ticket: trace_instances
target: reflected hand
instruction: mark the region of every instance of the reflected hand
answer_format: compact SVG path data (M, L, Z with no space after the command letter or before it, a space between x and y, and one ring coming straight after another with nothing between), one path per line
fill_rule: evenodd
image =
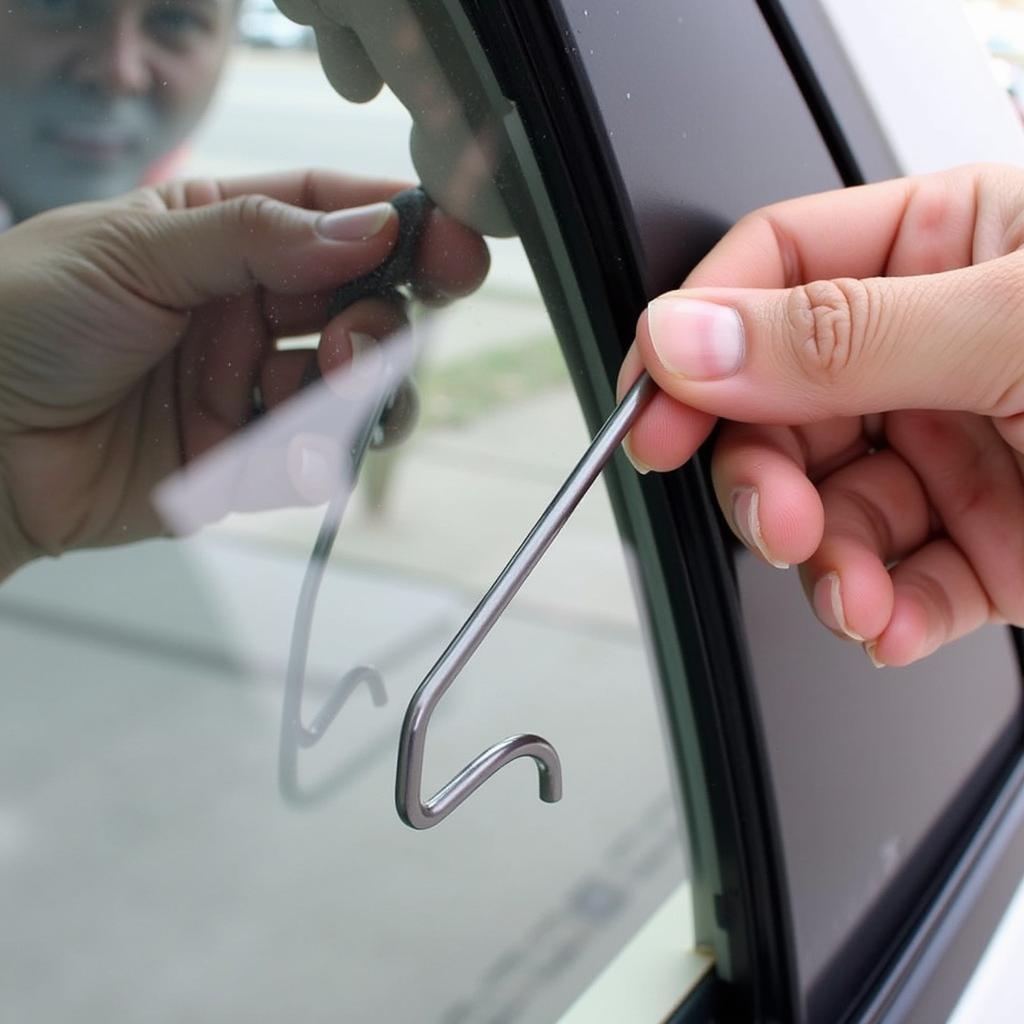
M799 563L803 586L819 618L838 635L863 643L876 664L907 665L988 621L1024 624L1024 257L1024 172L1011 168L971 167L784 202L756 212L739 222L687 279L684 291L657 298L640 320L636 341L621 372L623 388L645 364L662 389L629 439L635 460L662 471L681 465L707 436L717 415L727 418L713 455L714 487L723 512L737 536L761 557L776 564Z
M381 263L397 238L397 217L385 200L403 188L403 183L357 179L329 173L296 173L224 182L194 181L138 191L118 200L67 207L31 219L0 236L0 462L3 506L0 510L0 578L38 554L56 555L71 548L113 544L163 532L149 499L154 484L247 423L257 383L269 408L299 389L309 352L276 350L278 338L324 332L317 358L324 372L351 358L353 333L379 339L403 323L403 311L378 298L359 301L327 323L332 290ZM478 285L487 271L487 250L481 238L436 209L428 217L417 260L415 289L440 300L466 293Z

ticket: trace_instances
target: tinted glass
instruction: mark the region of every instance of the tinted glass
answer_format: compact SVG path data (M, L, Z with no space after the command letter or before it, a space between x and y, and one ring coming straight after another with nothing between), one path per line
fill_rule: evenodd
M841 1003L899 928L928 885L1021 737L1021 688L1015 651L1008 631L992 627L950 645L918 666L875 670L857 644L841 645L821 629L806 606L799 580L741 556L737 563L740 591L764 719L794 917L796 949L812 1020L832 1021Z

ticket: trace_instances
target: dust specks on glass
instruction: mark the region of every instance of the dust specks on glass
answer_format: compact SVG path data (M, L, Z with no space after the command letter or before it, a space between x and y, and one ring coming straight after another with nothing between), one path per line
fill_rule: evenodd
M122 192L146 179L247 177L285 168L323 167L401 189L421 182L440 210L428 213L425 265L401 295L354 302L343 332L374 339L342 376L310 381L296 400L280 402L266 386L252 396L266 412L164 485L159 500L171 537L37 561L0 587L0 627L7 665L0 693L0 864L16 924L0 942L0 986L12 1020L138 1020L160 1005L175 1019L275 1020L300 1010L305 1020L555 1021L687 876L670 761L622 544L603 487L593 488L432 718L423 789L431 793L489 741L530 728L556 743L567 773L562 803L542 805L524 764L500 773L440 829L422 837L402 827L394 813L395 760L404 709L422 679L588 444L588 435L545 303L564 303L560 323L586 320L579 298L561 295L561 278L537 282L532 265L567 274L557 222L513 116L452 3L281 2L290 23L265 2L242 0L238 42L184 21L142 61L129 49L113 65L96 63L103 31L78 33L94 54L74 75L40 41L69 38L25 13L19 54L0 38L0 196L16 222L52 204ZM303 688L288 691L284 720L295 727L283 747L282 698L296 601L327 497L337 494L383 373L390 389L410 377L420 398L416 429L396 448L369 451L332 551L324 551L317 612L307 639ZM302 373L321 334L291 305L273 312L293 324L268 352ZM96 2L106 27L149 8L132 0ZM379 672L338 680L354 664ZM11 152L37 176L15 174Z

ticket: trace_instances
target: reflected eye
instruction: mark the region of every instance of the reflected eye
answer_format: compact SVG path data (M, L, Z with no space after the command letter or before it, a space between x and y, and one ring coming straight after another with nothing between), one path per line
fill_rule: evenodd
M213 19L201 9L186 3L162 3L148 10L145 20L146 28L153 37L170 46L181 46L190 36L211 34L215 27ZM65 0L55 0L55 2L65 2Z

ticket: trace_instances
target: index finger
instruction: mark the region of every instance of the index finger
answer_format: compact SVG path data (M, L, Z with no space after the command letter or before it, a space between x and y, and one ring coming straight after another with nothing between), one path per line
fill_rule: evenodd
M788 200L757 210L741 219L689 274L682 287L786 288L818 279L932 273L970 265L975 252L979 185L985 169L974 165L947 172L832 191ZM694 410L668 400L645 412L630 435L630 448L638 460L655 468L671 469L687 460L694 451ZM626 384L638 374L641 361L634 345L627 357L619 380ZM638 324L638 334L647 330L644 314Z
M369 178L320 169L287 171L221 179L199 179L168 183L157 188L157 192L169 209L191 208L249 195L262 195L309 210L328 211L386 201L411 186L408 182L395 179ZM416 284L430 294L445 298L454 298L470 293L478 287L489 269L489 255L486 245L478 234L438 208L433 208L428 215L416 271Z
M922 275L966 267L979 260L1003 254L978 226L998 229L1001 186L1011 184L1004 169L972 165L948 171L825 192L772 204L746 216L717 244L686 279L683 288L718 286L754 288L784 288L827 278ZM983 193L984 181L992 187Z
M909 182L902 179L883 183L821 193L776 203L746 215L724 236L684 280L682 288L721 286L759 288L785 288L819 278L877 276L883 273L908 201Z
M347 207L367 205L384 200L409 187L409 183L398 179L368 178L322 169L277 172L220 179L198 179L170 182L157 187L157 192L170 209L191 208L250 195L264 195L288 204L311 210L329 211Z

